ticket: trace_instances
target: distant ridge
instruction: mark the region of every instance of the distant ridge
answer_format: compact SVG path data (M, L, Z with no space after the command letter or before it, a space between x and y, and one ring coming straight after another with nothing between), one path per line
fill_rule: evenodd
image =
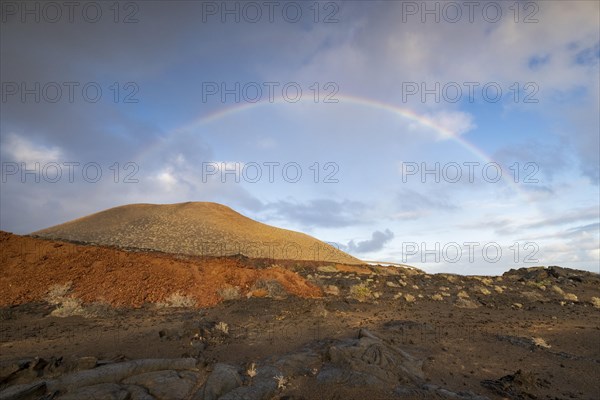
M242 255L254 258L267 258L287 260L322 261L350 264L362 264L362 261L345 253L326 243L305 234L268 225L252 220L221 204L208 202L188 202L184 203L162 205L150 204L134 204L121 206L109 209L35 232L30 235L37 237L127 248L200 256L221 256Z

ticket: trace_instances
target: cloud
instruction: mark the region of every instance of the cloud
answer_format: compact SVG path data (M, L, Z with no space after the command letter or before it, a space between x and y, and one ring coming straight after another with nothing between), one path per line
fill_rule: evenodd
M576 234L574 235L581 233L596 233L600 232L600 223L591 223L593 224L589 224L568 229L569 234Z
M462 135L476 128L473 115L465 112L444 110L433 113L426 114L426 117L435 121L440 126L448 131L458 135ZM449 137L442 137L442 139L448 139Z
M514 175L510 177L518 182L530 182L534 180L541 182L551 181L554 177L573 165L573 161L568 150L569 144L565 139L561 139L553 141L549 138L543 141L536 139L530 139L517 145L512 145L506 146L496 151L493 157L498 162L507 167L511 167L511 172L514 174L516 169L512 167L518 161L518 180L516 180ZM539 184L533 185L526 185L525 187L534 190Z
M310 227L318 227L335 228L351 226L362 222L361 216L366 207L364 203L348 200L338 201L327 199L316 199L303 203L296 201L282 200L265 205L264 209L269 219L284 220L300 224L300 225Z
M543 219L530 223L522 225L520 229L532 229L543 228L560 225L568 224L576 221L597 220L600 218L598 207L590 207L588 208L576 209L563 212L561 215Z
M36 162L42 163L47 162L56 162L61 159L63 152L58 146L47 146L35 143L27 138L21 137L14 133L8 133L2 142L2 152L5 159L17 162L23 162L27 164L32 164Z
M528 238L534 239L557 238L577 233L591 230L598 223L587 224L583 226L579 226L565 231L559 227L578 221L597 221L600 217L598 209L594 207L566 210L553 217L531 219L530 222L523 222L522 218L491 218L485 220L485 226L494 230L497 235L513 235L516 233L525 236L526 231L544 228L557 228L561 230L541 235L527 235ZM474 224L461 224L459 228L466 229L476 229L482 226L479 222Z
M434 195L425 195L411 189L403 189L396 195L396 201L394 205L395 211L393 214L393 218L398 219L418 219L442 211L449 211L458 210L457 206L449 201L447 197L441 196L439 193Z
M351 240L346 246L342 246L347 252L354 253L366 253L378 251L382 249L386 243L394 238L394 233L388 229L384 231L376 231L372 233L371 239L357 242Z

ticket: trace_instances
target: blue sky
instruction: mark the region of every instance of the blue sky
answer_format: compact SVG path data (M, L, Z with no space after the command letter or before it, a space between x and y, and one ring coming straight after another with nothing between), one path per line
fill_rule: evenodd
M463 3L423 2L278 2L271 16L264 3L226 2L232 13L226 13L222 2L142 1L119 3L118 16L111 2L99 2L74 8L70 22L68 10L44 8L41 2L5 2L0 10L2 102L0 132L2 171L0 229L23 234L114 206L130 203L220 202L262 222L307 233L334 244L362 259L407 263L435 273L496 274L521 266L558 265L599 272L599 180L600 14L598 2L480 2L469 21L469 9ZM421 174L423 168L435 171L437 165L440 173ZM103 95L94 101L98 87Z

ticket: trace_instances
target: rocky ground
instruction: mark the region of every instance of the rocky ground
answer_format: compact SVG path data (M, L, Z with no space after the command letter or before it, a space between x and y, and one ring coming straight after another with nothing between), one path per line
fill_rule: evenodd
M166 289L157 288L152 301L126 304L106 286L104 303L92 296L85 297L80 285L89 290L91 284L76 274L95 275L94 268L108 268L89 253L78 261L80 265L67 284L60 280L43 280L26 267L30 264L43 269L45 264L70 266L66 259L59 264L56 251L72 245L44 241L35 254L4 252L2 262L2 293L6 293L0 311L0 399L407 399L428 398L451 399L600 399L600 277L596 274L555 267L512 270L499 277L468 277L443 274L431 275L405 268L286 262L234 258L226 261L242 272L228 280L206 277L216 287L210 291L211 302L204 302L182 282L180 297L169 296L173 288L167 275L159 278ZM28 295L8 286L20 282L14 275L18 265L31 274L27 285L34 294ZM146 265L172 264L179 259L159 254L137 254ZM286 277L271 270L285 270L304 289L293 292L281 283ZM201 260L185 259L179 267L203 269ZM19 239L4 237L5 250ZM133 255L118 256L136 267Z

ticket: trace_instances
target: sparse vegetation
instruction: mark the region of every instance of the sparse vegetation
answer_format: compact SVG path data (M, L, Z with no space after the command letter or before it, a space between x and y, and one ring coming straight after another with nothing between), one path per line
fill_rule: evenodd
M480 292L484 295L490 295L491 293L492 292L488 289L484 287L480 287L478 288Z
M559 287L555 285L553 285L552 288L552 290L556 293L560 295L564 295L564 291Z
M406 294L403 296L406 302L411 303L415 302L416 300L415 296L414 296L411 294Z
M285 296L287 293L280 283L276 280L272 279L260 279L256 281L252 287L253 293L252 295L256 297L267 297L272 298Z
M164 300L166 301L157 303L157 306L163 308L191 308L196 306L196 300L191 297L181 293L178 291L173 293Z
M600 308L600 298L598 297L592 297L591 300L592 305L596 308Z
M354 285L350 287L350 296L355 299L361 302L367 301L368 300L372 298L372 293L370 288L365 284L357 284L359 285Z
M229 334L229 328L228 324L222 321L215 325L215 329L227 335Z
M222 289L218 292L221 297L226 301L239 299L241 296L240 292L240 288L236 286L229 286Z
M273 378L276 380L277 384L277 389L281 390L285 389L287 384L288 384L288 379L286 378L282 375L278 375Z
M51 312L52 316L58 317L81 316L88 317L92 315L83 308L81 300L73 297L67 296L72 288L72 282L70 281L63 284L57 284L50 286L45 300L50 304L58 306Z
M316 269L320 272L327 273L334 273L338 272L337 268L333 265L327 265L325 266L320 266Z
M470 298L469 294L465 291L460 291L457 293L457 297L459 298L466 299Z
M432 300L437 301L443 301L443 296L440 294L438 293L431 296L431 298Z
M493 282L493 280L489 278L482 278L481 281L484 285L488 286L492 286Z
M63 284L56 284L49 287L48 292L46 299L50 304L57 305L62 303L66 300L66 296L70 291L72 287L72 283L73 282L69 281Z
M339 288L337 286L333 285L326 285L324 289L324 293L333 296L338 296L340 292Z
M548 348L552 347L542 338L538 337L532 337L532 340L535 346L543 348Z
M83 316L87 316L86 312L82 306L81 300L74 298L65 298L57 308L51 312L51 315L57 317Z
M564 295L564 299L570 301L578 301L578 297L574 294L570 293L565 293Z
M256 368L256 364L253 362L252 362L246 371L246 373L250 379L254 378L258 373L257 369Z

